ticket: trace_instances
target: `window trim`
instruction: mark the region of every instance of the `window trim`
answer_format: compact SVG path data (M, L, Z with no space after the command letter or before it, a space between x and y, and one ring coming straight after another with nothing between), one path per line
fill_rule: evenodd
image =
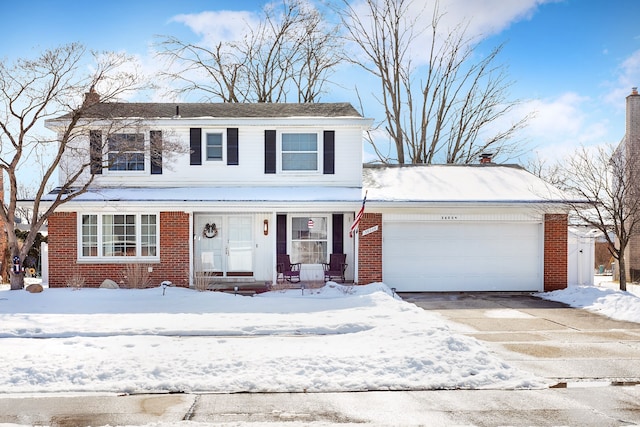
M139 263L160 262L160 216L159 212L128 212L116 213L94 212L78 212L77 229L77 261L83 263ZM135 242L136 256L105 256L103 253L104 235L103 230L104 216L131 215L135 216ZM155 216L155 241L156 255L152 256L144 256L140 255L142 251L142 216L149 215ZM83 255L84 244L83 223L84 216L96 216L96 222L95 224L97 236L96 246L97 255Z
M225 162L226 138L225 131L221 130L215 130L203 129L203 161L208 162ZM208 135L220 135L220 158L209 158L208 153L209 146L208 145Z
M108 174L115 175L131 175L150 174L150 160L149 156L150 138L149 130L139 131L141 130L131 131L123 130L118 132L110 134L104 136L105 139L104 144L104 150L103 155L107 157L106 171ZM142 149L133 151L125 151L121 153L141 153L143 157L143 169L139 170L122 170L112 169L112 166L110 156L112 152L117 154L117 151L112 151L109 146L110 140L114 135L142 135Z
M202 158L202 163L200 164L207 165L218 165L216 164L226 165L226 160L227 141L226 128L202 128L201 132ZM219 134L221 137L221 159L209 159L207 151L207 134Z
M305 129L297 129L294 128L281 131L277 131L276 148L277 152L276 157L278 173L287 174L321 175L323 172L323 131L317 129L313 130ZM285 170L283 167L283 156L285 152L283 149L283 134L312 134L316 135L316 170Z
M286 232L287 236L287 248L292 258L292 262L297 262L296 257L293 253L294 242L299 241L306 241L299 239L293 239L293 218L307 218L307 220L311 218L324 218L326 225L326 239L316 240L305 240L308 241L321 241L326 242L325 262L328 262L329 256L332 250L333 244L333 233L332 228L331 213L309 213L302 212L298 213L291 213L287 214L287 228ZM303 264L306 265L320 265L317 263L312 264Z

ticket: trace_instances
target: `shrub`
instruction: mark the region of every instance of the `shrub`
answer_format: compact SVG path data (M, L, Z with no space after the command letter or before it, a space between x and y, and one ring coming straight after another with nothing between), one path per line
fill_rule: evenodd
M126 288L132 288L141 289L151 287L151 274L149 270L150 265L146 264L127 264L123 272L123 282Z

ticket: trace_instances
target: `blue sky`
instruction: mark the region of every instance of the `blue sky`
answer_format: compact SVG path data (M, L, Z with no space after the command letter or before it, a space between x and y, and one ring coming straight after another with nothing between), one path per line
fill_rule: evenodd
M624 116L625 98L634 86L640 86L640 0L566 0L562 1L526 0L440 0L447 11L447 20L470 18L470 31L484 36L482 48L489 49L499 43L507 42L499 60L508 66L510 79L514 81L510 96L524 101L518 112L536 111L536 117L522 136L526 140L529 153L538 152L543 158L553 158L569 152L579 144L618 143L624 134ZM149 70L156 64L151 51L157 35L172 35L195 43L206 36L198 32L197 23L207 22L205 28L223 29L229 22L220 23L221 15L202 16L205 11L256 11L263 3L258 1L194 0L169 1L113 0L102 2L87 2L76 0L33 0L18 2L4 2L2 9L3 23L0 27L0 57L11 59L23 56L31 56L43 49L78 40L90 49L122 51L137 55ZM355 93L348 88L333 91L323 97L323 101L348 101L357 104ZM376 110L364 114L378 119Z

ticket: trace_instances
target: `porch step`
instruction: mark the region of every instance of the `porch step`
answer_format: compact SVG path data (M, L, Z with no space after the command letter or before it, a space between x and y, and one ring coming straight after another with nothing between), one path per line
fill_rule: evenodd
M213 282L207 286L207 290L243 295L253 295L269 291L267 285L263 282L232 282L226 281L224 282Z

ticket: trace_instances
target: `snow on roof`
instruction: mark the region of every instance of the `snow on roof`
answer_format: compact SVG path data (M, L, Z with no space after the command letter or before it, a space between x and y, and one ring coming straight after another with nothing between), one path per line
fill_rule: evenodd
M271 203L276 202L352 202L361 200L362 190L357 187L286 187L247 186L245 187L158 187L146 188L134 187L130 188L122 187L113 188L95 187L74 199L81 202L94 201L134 201L157 202L259 202ZM53 200L54 194L50 193L46 199Z
M439 202L506 202L525 203L560 202L568 199L562 192L519 166L490 164L491 165L416 165L394 166L365 166L363 173L363 188L368 191L367 200L386 201Z
M263 186L198 187L153 187L149 188L127 187L108 188L96 187L74 199L81 202L106 201L169 202L193 202L284 203L303 203L360 202L366 192L368 201L377 203L404 202L435 203L441 202L464 203L538 203L561 202L567 199L561 191L520 167L499 165L457 165L418 165L412 166L365 166L363 170L363 188L320 186L307 187ZM55 193L51 193L47 199L52 200Z

